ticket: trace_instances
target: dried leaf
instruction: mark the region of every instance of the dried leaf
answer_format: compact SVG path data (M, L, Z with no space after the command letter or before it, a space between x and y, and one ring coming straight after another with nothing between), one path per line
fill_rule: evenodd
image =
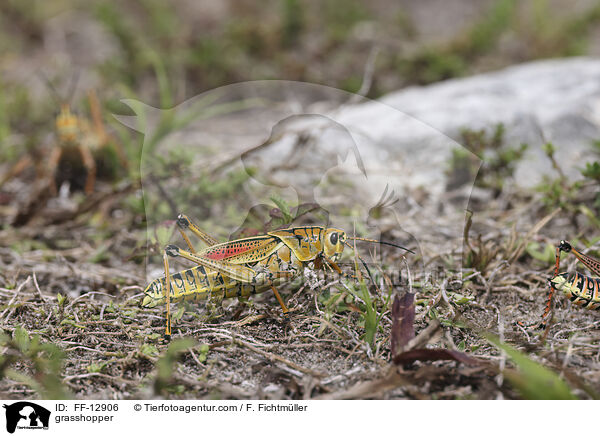
M313 399L328 400L358 399L373 398L380 398L388 391L401 386L410 386L411 382L397 372L395 368L391 368L384 377L373 380L359 382L348 389L325 394L316 397Z
M414 294L407 293L400 298L397 294L394 298L392 309L391 347L391 355L394 356L403 351L407 344L415 337L414 324L415 317Z
M403 364L411 363L417 360L424 361L452 360L457 361L470 366L483 365L485 363L465 353L453 350L443 349L416 349L401 353L393 358L393 362L398 365Z

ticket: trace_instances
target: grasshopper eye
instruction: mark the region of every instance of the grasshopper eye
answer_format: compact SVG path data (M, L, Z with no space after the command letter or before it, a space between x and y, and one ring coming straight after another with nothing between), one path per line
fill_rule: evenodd
M330 241L333 245L337 245L338 241L338 233L332 233L330 237Z

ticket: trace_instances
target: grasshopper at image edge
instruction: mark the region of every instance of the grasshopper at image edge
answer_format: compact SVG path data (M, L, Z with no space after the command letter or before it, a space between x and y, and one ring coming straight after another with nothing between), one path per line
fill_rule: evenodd
M554 275L549 281L549 292L545 309L542 318L540 328L545 328L547 324L549 314L551 310L554 292L557 290L562 292L575 304L588 309L596 310L600 309L600 277L589 277L578 272L572 274L566 273L559 273L560 261L560 256L561 252L571 253L592 272L600 276L600 261L582 253L572 247L569 242L562 240L556 248L556 253Z

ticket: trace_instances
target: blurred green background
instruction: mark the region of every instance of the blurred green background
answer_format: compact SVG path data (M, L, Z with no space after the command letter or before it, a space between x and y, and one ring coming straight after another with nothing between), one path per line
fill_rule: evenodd
M600 3L595 1L539 0L472 0L388 1L328 0L320 2L293 0L196 2L191 0L164 2L156 0L139 0L123 3L104 1L63 1L5 0L0 5L0 66L2 70L3 111L2 134L9 128L18 128L24 117L18 101L26 99L30 85L27 80L33 71L42 70L54 77L76 68L95 74L97 83L117 94L130 93L149 103L159 104L156 69L162 70L172 89L175 103L212 88L239 81L262 79L284 79L308 81L354 91L360 87L367 59L375 46L378 50L373 83L368 96L375 97L410 84L423 84L493 69L532 59L600 53Z
M320 2L293 0L196 2L191 0L164 2L157 0L137 0L129 2L58 0L42 2L31 0L4 0L0 5L0 162L12 162L26 149L34 149L53 128L59 100L66 100L81 111L86 90L95 89L105 113L131 113L118 101L123 98L134 98L156 107L168 108L202 92L235 82L264 79L280 79L306 81L358 92L367 70L372 80L364 90L371 99L409 85L424 84L496 69L512 64L540 58L599 54L600 48L600 2L584 0L574 2L565 0L470 0L390 1L328 0ZM140 145L124 139L129 157L136 158ZM45 80L51 82L56 91L51 91Z

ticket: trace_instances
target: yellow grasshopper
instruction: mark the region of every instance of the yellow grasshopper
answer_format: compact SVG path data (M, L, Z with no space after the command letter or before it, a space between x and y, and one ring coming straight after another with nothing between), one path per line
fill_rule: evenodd
M167 314L165 336L168 340L171 335L170 302L206 300L210 297L223 298L244 297L272 290L285 315L288 310L277 290L276 286L297 276L309 265L316 269L320 269L325 265L343 275L336 262L340 259L345 245L353 249L347 240L361 240L369 242L380 242L370 239L347 236L345 232L339 229L314 226L297 227L269 232L263 235L220 243L200 229L184 215L179 215L177 219L179 230L190 251L184 250L174 245L167 245L163 256L165 276L154 280L146 287L141 305L150 308L166 302ZM169 271L168 256L185 258L197 264L197 266L172 274ZM209 246L201 251L196 251L184 230L189 230ZM385 244L411 251L401 246L386 242L381 242Z

